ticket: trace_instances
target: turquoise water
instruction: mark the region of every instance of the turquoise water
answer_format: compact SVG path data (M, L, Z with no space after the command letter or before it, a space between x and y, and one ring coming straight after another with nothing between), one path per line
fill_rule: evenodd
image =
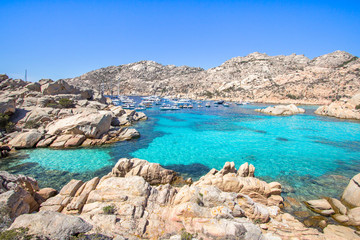
M99 148L87 148L72 150L37 149L21 151L18 157L0 163L0 169L16 173L30 174L38 179L42 187L52 187L59 188L72 178L87 180L94 176L101 176L107 174L120 157L136 157L159 163L164 166L178 171L185 177L191 176L195 179L205 174L212 168L220 169L226 161L234 161L237 167L246 162L252 163L256 168L255 175L268 181L278 180L285 186L285 194L292 196L304 196L308 198L321 195L336 196L340 194L350 177L360 172L360 123L319 116L312 114L316 107L306 106L306 114L284 117L270 116L255 112L252 110L266 105L256 105L234 106L227 108L221 106L217 108L186 109L174 112L163 112L156 109L147 110L148 121L139 123L135 127L140 131L141 135L139 139L115 144L107 147Z

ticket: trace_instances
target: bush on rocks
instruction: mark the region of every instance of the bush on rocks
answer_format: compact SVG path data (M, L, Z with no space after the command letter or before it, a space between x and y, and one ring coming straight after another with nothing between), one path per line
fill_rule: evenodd
M0 113L0 130L8 132L11 132L14 128L15 124L9 120L10 118L11 117L5 114Z
M63 98L59 100L59 105L60 103L61 107L66 108L70 108L74 107L74 104L72 100L67 98Z

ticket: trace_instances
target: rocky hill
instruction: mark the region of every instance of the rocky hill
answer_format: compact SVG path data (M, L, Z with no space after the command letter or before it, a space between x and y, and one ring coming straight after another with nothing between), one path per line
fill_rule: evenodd
M151 61L145 61L117 66L112 66L95 70L75 78L66 80L74 85L91 87L97 89L103 88L106 92L117 94L118 90L120 94L129 95L150 95L155 94L163 96L167 95L181 97L210 99L249 100L261 102L284 102L307 103L326 103L343 98L349 98L360 89L360 61L357 57L342 51L336 51L315 58L311 60L303 55L292 54L288 56L281 55L277 56L268 56L267 54L255 52L244 57L236 57L229 60L217 67L206 70L198 68L184 66L164 65Z

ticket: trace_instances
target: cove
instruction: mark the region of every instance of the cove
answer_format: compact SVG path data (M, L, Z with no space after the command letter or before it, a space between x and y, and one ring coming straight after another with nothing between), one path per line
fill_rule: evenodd
M279 181L284 187L284 194L306 199L312 198L324 195L338 197L347 181L360 170L360 122L340 120L333 118L318 116L313 113L316 107L312 106L305 106L306 113L288 117L271 116L255 112L254 109L268 106L261 104L251 105L239 106L184 109L174 112L164 112L155 107L146 111L149 119L134 126L141 134L141 138L131 141L117 143L106 147L96 148L84 148L67 150L37 149L22 151L15 157L2 161L0 165L1 170L33 176L39 181L41 187L54 187L58 189L72 178L87 180L95 176L102 176L108 173L119 158L126 157L135 157L158 163L165 167L179 172L185 177L196 179L207 173L212 168L220 169L226 161L234 161L237 167L247 161L256 167L256 176L268 181Z

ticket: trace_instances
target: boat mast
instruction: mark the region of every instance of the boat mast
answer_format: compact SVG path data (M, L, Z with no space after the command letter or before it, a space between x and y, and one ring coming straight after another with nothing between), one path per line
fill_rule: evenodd
M27 81L27 69L25 69L25 81Z

